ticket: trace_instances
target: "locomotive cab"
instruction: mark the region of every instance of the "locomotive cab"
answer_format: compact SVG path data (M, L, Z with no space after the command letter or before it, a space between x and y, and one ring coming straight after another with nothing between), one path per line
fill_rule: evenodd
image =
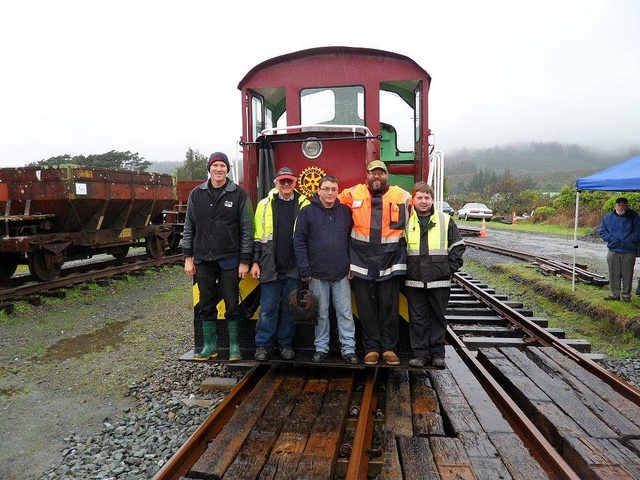
M407 57L389 52L367 49L340 47L328 47L301 51L268 60L252 69L239 84L243 105L243 161L242 184L249 192L254 203L264 197L271 187L275 170L283 166L291 167L298 175L298 190L309 196L316 192L318 180L324 175L333 175L339 178L341 189L363 182L366 163L379 159L385 162L390 172L390 182L409 190L415 181L426 178L428 167L427 97L430 81L428 73Z

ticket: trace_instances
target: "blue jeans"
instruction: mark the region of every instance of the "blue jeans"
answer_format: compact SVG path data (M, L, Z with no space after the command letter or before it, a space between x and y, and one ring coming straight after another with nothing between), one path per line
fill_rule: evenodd
M318 322L315 328L315 351L329 353L330 330L329 309L331 299L336 313L340 346L342 355L355 353L355 326L352 313L351 302L351 290L349 281L346 277L338 281L325 281L312 278L310 284L310 289L318 301Z
M260 311L258 320L256 324L256 334L255 339L256 347L260 347L271 348L275 337L279 347L292 346L293 340L295 333L295 325L288 308L288 295L297 289L297 280L286 276L278 274L276 280L261 284Z

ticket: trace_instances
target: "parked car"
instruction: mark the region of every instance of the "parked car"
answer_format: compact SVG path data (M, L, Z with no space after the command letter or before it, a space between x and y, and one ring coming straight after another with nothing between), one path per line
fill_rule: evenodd
M442 206L442 210L443 212L452 216L454 215L454 210L447 201L443 201Z
M492 210L488 208L485 204L481 203L466 203L458 212L458 218L467 220L472 219L485 219L488 221L490 221L493 215Z

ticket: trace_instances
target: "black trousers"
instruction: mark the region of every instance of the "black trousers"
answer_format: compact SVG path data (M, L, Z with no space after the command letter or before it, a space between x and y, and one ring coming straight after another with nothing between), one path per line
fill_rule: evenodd
M379 352L395 349L398 341L398 317L399 288L400 284L398 279L393 277L387 280L378 282L354 277L352 281L352 288L355 295L358 312L358 318L362 327L363 345L366 352L373 351Z
M199 308L202 321L215 321L217 318L217 311L216 307L219 301L223 299L225 303L225 317L227 320L240 318L239 298L239 281L237 268L226 270L220 268L218 261L197 263L195 278L198 285L199 293Z
M410 343L414 356L426 360L434 358L445 358L445 340L447 325L445 314L450 294L450 288L440 288L430 289L407 287L405 292L408 302Z

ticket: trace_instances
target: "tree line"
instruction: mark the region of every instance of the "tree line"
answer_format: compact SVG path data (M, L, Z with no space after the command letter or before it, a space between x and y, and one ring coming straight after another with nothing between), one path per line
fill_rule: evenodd
M80 155L73 156L68 154L55 156L28 164L27 166L35 167L44 166L59 166L65 164L70 164L92 168L121 169L136 171L145 171L152 163L140 156L137 152L133 153L129 151L124 152L113 150L102 154Z

